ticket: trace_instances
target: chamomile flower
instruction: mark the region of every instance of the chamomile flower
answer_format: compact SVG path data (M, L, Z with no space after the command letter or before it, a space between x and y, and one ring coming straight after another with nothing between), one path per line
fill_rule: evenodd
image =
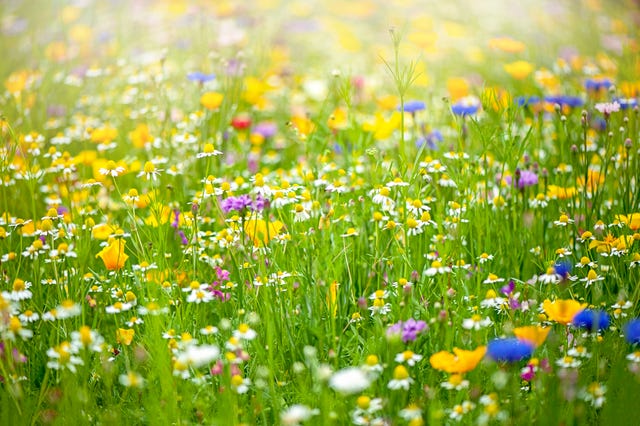
M142 388L145 381L143 377L137 373L132 371L130 371L125 374L119 375L119 383L125 387L129 387Z
M558 220L557 220L553 222L555 226L565 227L569 225L570 224L574 223L574 220L569 218L569 216L565 214L561 214Z
M105 308L106 312L111 314L115 314L130 310L131 309L133 305L129 303L124 303L119 301L117 302L116 302L112 305L108 306Z
M491 284L501 282L505 281L504 280L504 278L501 278L495 274L491 273L490 273L487 278L482 282L485 284Z
M109 160L105 166L105 167L99 169L99 173L104 176L107 176L116 177L122 174L125 170L125 168L121 166L118 166L113 160Z
M359 231L355 228L351 227L347 229L345 233L341 234L341 237L345 238L350 237L357 236L359 235Z
M46 353L50 360L46 364L48 368L59 370L67 369L74 373L77 371L77 365L83 365L84 363L82 359L76 355L77 351L68 341L64 341L57 346L48 349Z
M591 355L584 346L575 346L568 350L567 353L570 357L579 358L587 358L587 359L591 357Z
M29 290L32 285L31 282L25 281L21 279L17 278L13 282L11 294L9 292L9 299L14 301L29 300L32 296L32 292Z
M239 325L237 329L233 331L233 336L239 339L250 340L254 340L257 335L258 334L254 331L256 330L251 329L249 325L245 323Z
M203 151L198 153L195 158L204 158L221 155L223 153L220 151L216 150L213 144L211 143L206 143L204 146Z
M585 402L591 403L592 406L596 408L601 408L604 404L606 400L605 393L606 395L606 386L601 384L597 382L593 382L588 386L580 392L580 395Z
M397 354L394 360L399 363L405 363L410 366L414 366L418 362L423 359L423 355L417 354L410 350L405 351Z
M587 287L596 282L604 280L604 277L599 275L598 274L594 269L590 269L586 277L580 279L580 281L585 283L585 287Z
M464 319L462 323L462 328L469 330L479 330L483 328L487 327L493 324L493 323L489 317L482 318L479 314L475 314L470 318Z
M394 390L400 390L398 389L408 390L413 382L414 381L410 376L408 371L404 365L398 365L394 368L393 375L393 379L388 382L387 388Z
M571 356L568 355L561 358L556 361L556 365L557 365L562 368L575 368L579 367L582 363L578 358L575 358Z
M583 268L588 266L589 268L594 269L598 266L596 262L592 260L585 256L582 256L579 261L579 262L575 264L576 269L577 268Z
M464 401L460 404L456 404L449 412L449 418L456 421L461 421L465 414L466 414L473 410L477 406L473 402L469 401Z
M449 267L448 266L444 266L440 260L433 260L430 267L426 269L424 273L425 275L430 277L434 276L438 274L444 274L449 273L453 270Z
M494 256L485 252L483 252L477 259L480 264L483 264L490 261L494 259Z
M441 387L450 390L454 390L458 391L469 387L469 381L464 379L461 374L451 374L447 380L441 383Z

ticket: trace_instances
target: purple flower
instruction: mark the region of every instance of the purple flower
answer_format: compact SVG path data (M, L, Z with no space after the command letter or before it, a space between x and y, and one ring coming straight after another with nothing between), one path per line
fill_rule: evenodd
M538 175L535 173L528 170L522 170L520 174L520 177L518 181L518 187L521 189L532 186L538 184Z
M186 236L182 230L178 230L177 233L181 241L182 246L183 245L187 245L189 241L188 240Z
M224 199L220 202L220 206L223 213L227 214L232 211L242 212L248 209L252 211L263 211L269 201L265 199L260 195L256 196L255 200L246 194L238 196L230 196Z
M403 325L402 330L402 339L404 343L416 340L418 335L427 329L427 325L426 322L421 320L417 321L413 318L409 318Z
M393 324L388 327L386 333L388 339L400 337L404 343L415 341L420 333L424 332L427 328L426 321L418 320L411 318L404 322L400 321Z
M216 269L216 275L219 280L225 281L229 280L230 274L230 272L217 266L216 265L215 271Z
M180 211L179 209L174 209L173 214L174 212L174 219L171 224L171 227L177 229L179 225Z
M391 325L387 328L386 335L388 339L393 339L397 337L401 337L402 333L402 327L403 323L402 321L398 321L398 322Z
M502 287L501 288L500 290L503 294L508 296L512 294L515 288L515 284L513 280L510 280L509 283Z
M277 132L277 126L274 122L264 121L263 122L257 123L253 129L253 133L261 134L265 139L274 136Z
M538 178L537 174L528 170L522 170L518 172L520 176L517 180L518 189L522 189L538 184ZM512 176L507 176L503 177L507 185L511 185L513 180ZM499 183L501 178L501 174L497 174L496 178Z
M221 202L221 208L224 213L227 214L231 211L241 212L248 208L252 206L253 201L249 195L244 194L239 196L232 196L228 197Z

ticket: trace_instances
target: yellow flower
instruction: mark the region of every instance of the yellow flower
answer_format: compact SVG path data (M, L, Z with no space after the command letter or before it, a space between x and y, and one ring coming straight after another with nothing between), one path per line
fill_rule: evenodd
M615 218L620 222L628 226L632 231L636 231L640 229L640 213L633 213L629 215L616 215Z
M315 126L313 122L308 118L304 116L300 115L296 115L291 118L292 125L296 128L303 139L305 138L315 130Z
M393 132L395 130L399 127L401 119L400 113L396 111L387 119L380 113L376 113L375 118L373 122L369 121L363 124L363 130L367 132L373 132L374 139L379 140L383 140L389 138Z
M587 306L587 303L582 304L575 300L569 299L563 300L559 299L552 302L547 298L543 303L543 307L544 311L549 318L554 321L565 325L571 322L576 314Z
M125 263L129 256L124 252L125 240L120 238L116 239L112 239L108 246L104 248L95 256L102 259L105 265L108 270L118 270L123 268Z
M262 219L252 219L244 222L244 231L253 242L255 247L259 247L261 245L267 245L284 227L283 223L279 221L270 222L268 223Z
M129 137L134 147L139 148L144 148L148 143L152 141L152 137L150 134L149 129L147 125L143 123L137 125L136 129L129 133Z
M454 102L469 95L469 85L466 79L458 77L449 77L446 84L448 92L452 102Z
M494 38L489 41L489 47L493 49L502 51L508 53L519 53L525 50L526 46L523 42L518 41L508 37L500 37L498 38Z
M95 143L109 143L116 139L118 135L118 131L114 128L109 126L105 126L92 130L90 137L91 141Z
M524 326L522 327L518 327L514 329L514 334L519 340L523 340L528 342L534 345L534 347L538 347L545 341L550 330L551 329L547 327L531 326Z
M215 92L206 92L201 96L200 101L201 105L210 110L215 110L219 108L225 95Z
M522 80L526 78L534 69L533 65L531 63L524 61L517 61L512 63L506 64L504 66L505 71L512 77L518 80Z
M333 112L327 121L327 125L330 129L335 130L340 130L346 128L348 124L348 120L346 108L338 107Z
M486 346L480 346L472 351L464 350L456 348L453 349L453 353L446 351L441 351L432 355L430 358L430 363L433 368L444 372L461 374L473 370L484 357L486 350Z
M572 198L576 196L577 192L575 187L562 187L555 185L549 185L547 189L547 196L552 199L558 199L563 200L567 199Z
M121 344L128 346L130 345L133 339L135 333L135 329L127 329L119 328L116 333L116 341Z

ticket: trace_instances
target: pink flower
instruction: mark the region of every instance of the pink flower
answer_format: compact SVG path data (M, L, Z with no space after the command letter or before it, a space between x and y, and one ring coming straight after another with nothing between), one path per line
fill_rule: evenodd
M594 108L606 116L608 116L613 112L618 112L620 109L620 104L616 101L617 102L609 103L597 103Z

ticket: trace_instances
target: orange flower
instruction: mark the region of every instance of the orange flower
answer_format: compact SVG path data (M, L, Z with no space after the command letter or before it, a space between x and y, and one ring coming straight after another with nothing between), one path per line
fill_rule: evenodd
M519 340L523 340L528 342L532 344L536 347L540 346L546 339L550 329L549 327L529 326L522 326L514 329L514 334Z
M547 316L554 321L564 325L569 324L577 313L587 306L586 302L582 304L579 302L571 299L550 301L548 298L543 303L543 308Z
M96 256L102 259L105 265L108 270L118 270L124 267L124 265L129 256L124 252L125 240L121 238L110 240L109 245L102 249Z
M474 369L482 359L484 357L486 350L486 346L480 346L472 351L457 349L459 348L454 348L452 353L445 351L441 351L432 355L430 358L430 364L435 369L449 373L465 373Z

